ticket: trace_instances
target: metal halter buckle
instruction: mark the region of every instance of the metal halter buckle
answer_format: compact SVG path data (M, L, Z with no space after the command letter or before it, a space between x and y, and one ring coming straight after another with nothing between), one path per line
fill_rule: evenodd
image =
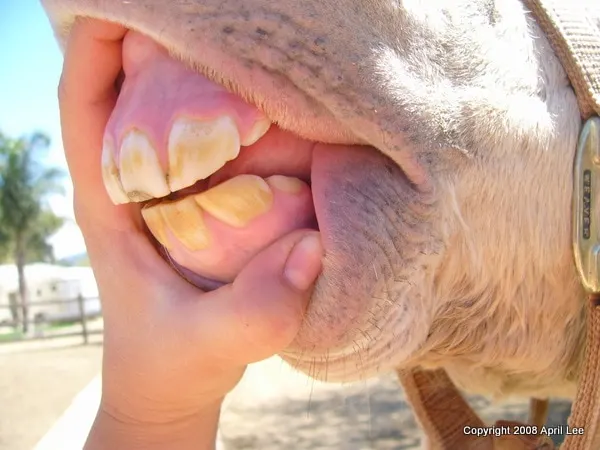
M574 165L574 177L572 213L573 247L576 265L582 283L586 291L590 294L600 294L600 117L594 116L586 121L579 136Z

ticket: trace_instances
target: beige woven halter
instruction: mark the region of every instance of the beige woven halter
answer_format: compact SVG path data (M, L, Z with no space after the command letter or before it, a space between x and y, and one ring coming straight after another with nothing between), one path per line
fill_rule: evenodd
M585 358L574 403L567 425L572 429L583 429L583 434L568 435L559 450L600 450L600 223L595 223L600 217L600 212L593 211L600 203L593 200L600 192L600 0L523 0L550 41L569 78L577 98L582 119L582 127L574 159L573 222L573 241L574 259L584 287L588 294L586 309L586 339ZM478 437L464 433L465 427L485 427L484 423L470 407L443 369L434 371L414 370L397 372L416 417L426 434L427 450L552 450L556 448L549 438L539 432L547 417L548 400L532 399L529 420L530 427L525 429L533 432L526 435L504 433L500 436ZM514 426L515 422L499 421L494 426Z

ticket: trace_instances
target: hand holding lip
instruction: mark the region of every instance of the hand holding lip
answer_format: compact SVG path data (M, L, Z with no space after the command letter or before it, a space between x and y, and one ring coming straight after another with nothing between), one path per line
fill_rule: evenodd
M102 410L124 422L140 424L174 423L183 418L189 418L209 407L217 414L220 401L241 377L246 364L265 358L279 351L291 342L299 328L314 281L321 269L322 248L317 233L309 230L298 230L276 241L250 260L233 282L206 294L185 281L159 256L144 229L139 206L135 204L113 206L103 185L101 166L102 139L104 128L117 100L113 82L120 70L121 42L125 29L85 19L75 26L66 50L64 70L60 88L60 104L64 146L74 186L76 218L84 236L101 295L105 325ZM98 424L92 432L92 440L102 434L102 426Z

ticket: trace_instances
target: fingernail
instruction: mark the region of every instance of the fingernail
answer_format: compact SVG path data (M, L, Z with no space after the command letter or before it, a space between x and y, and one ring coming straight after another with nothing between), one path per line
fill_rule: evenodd
M291 251L286 262L284 270L284 276L291 285L300 291L305 291L309 289L316 279L322 268L322 264L323 248L320 239L319 234L315 232L307 235L300 240Z

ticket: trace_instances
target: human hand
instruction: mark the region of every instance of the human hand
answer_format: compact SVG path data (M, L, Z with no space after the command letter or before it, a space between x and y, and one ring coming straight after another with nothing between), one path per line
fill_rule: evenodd
M147 234L138 204L113 206L103 185L100 163L103 132L117 98L114 82L121 67L123 28L88 20L78 23L73 29L65 56L65 64L59 93L65 152L74 186L75 215L83 234L99 288L105 322L102 403L88 444L110 447L108 439L117 446L132 448L143 441L159 446L169 441L171 449L197 445L214 432L221 401L240 379L247 364L273 355L290 343L299 328L313 283L321 268L322 249L317 233L309 230L298 230L282 238L254 257L230 283L210 292L204 292L183 279L161 256ZM177 446L172 440L175 430L181 445Z

